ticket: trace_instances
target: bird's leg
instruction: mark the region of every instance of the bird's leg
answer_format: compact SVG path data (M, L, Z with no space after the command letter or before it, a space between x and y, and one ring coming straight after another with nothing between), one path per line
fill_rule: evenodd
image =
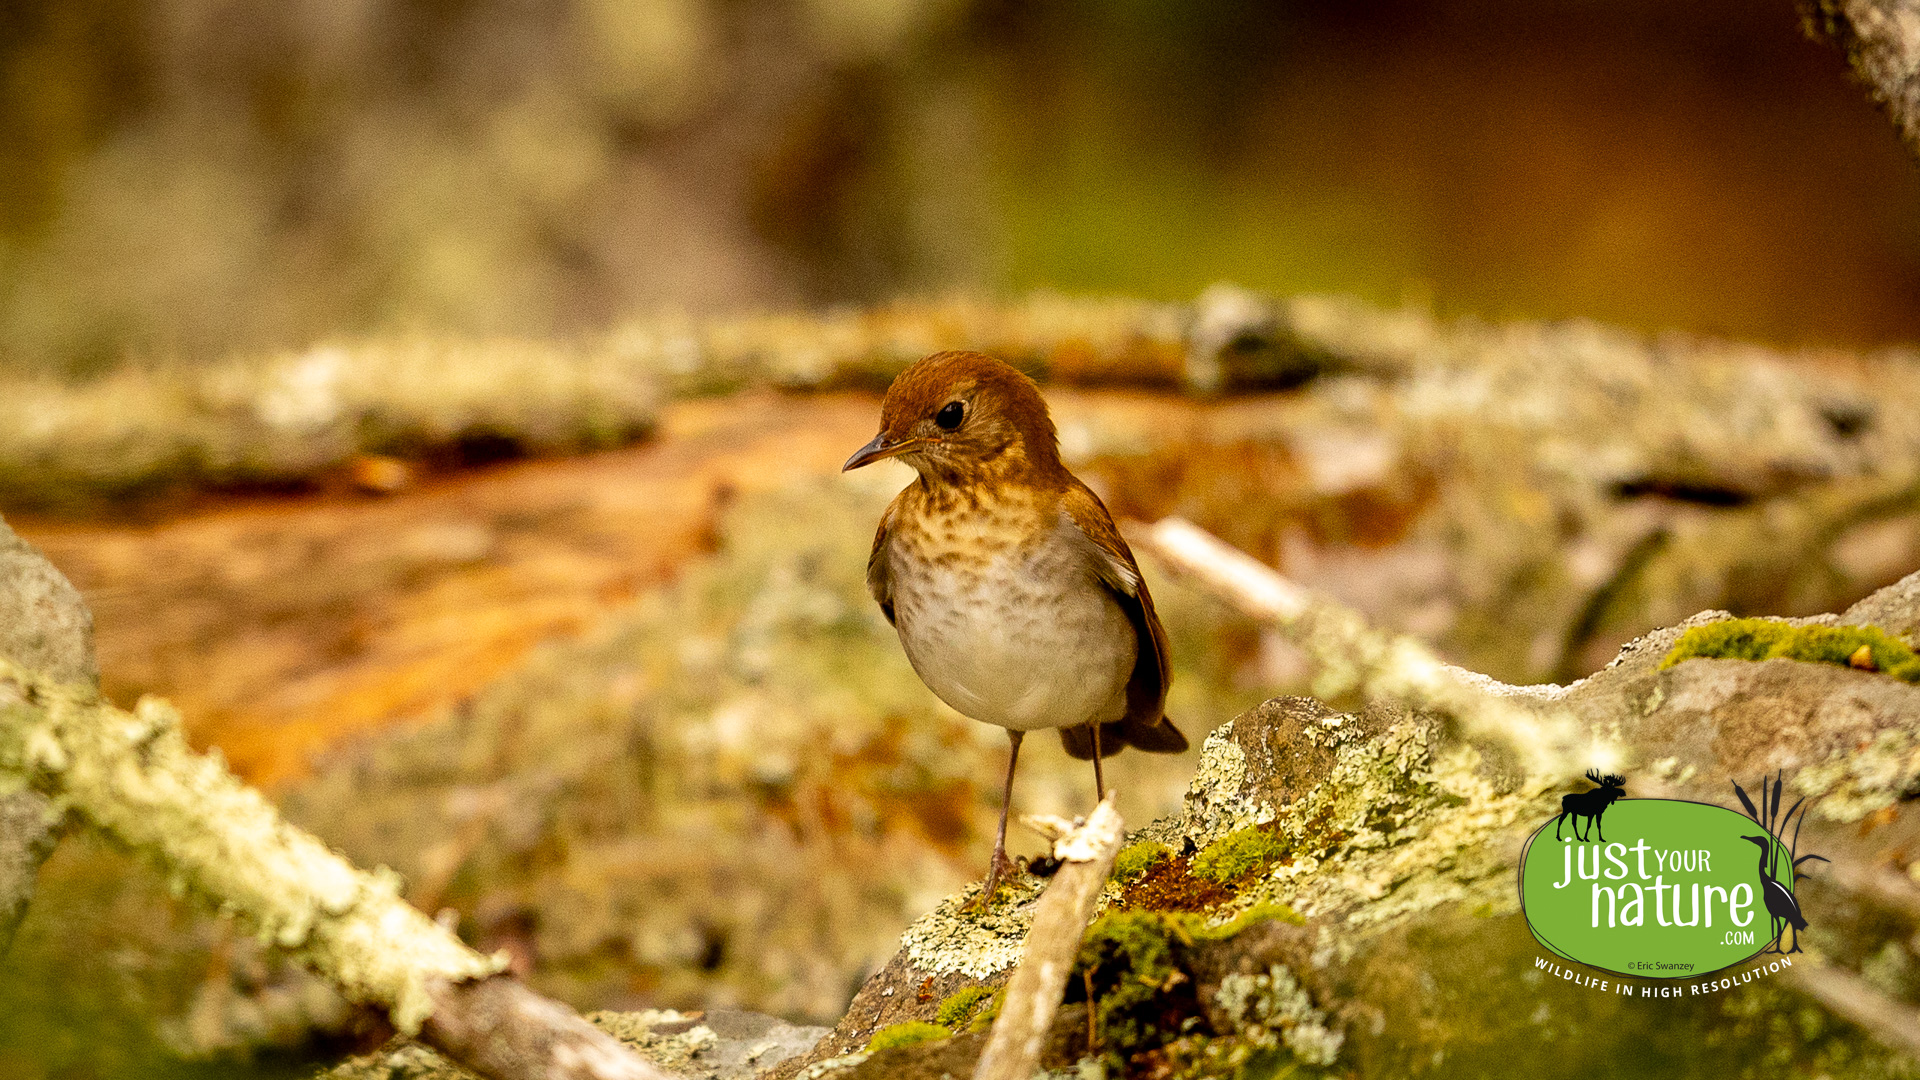
M1024 732L1009 729L1008 734L1010 741L1010 754L1003 794L1003 802L995 845L985 886L972 906L983 912L990 907L1000 879L1004 874L1010 875L1015 868L1005 853L1005 836L1007 829L1015 770Z
M1104 783L1101 756L1101 724L1097 721L1091 724L1093 748L1093 764L1096 782L1096 802L1104 801Z

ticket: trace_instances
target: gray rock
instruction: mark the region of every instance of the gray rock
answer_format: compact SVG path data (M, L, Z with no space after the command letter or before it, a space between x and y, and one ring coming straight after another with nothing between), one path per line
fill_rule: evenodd
M95 658L92 617L76 589L55 567L0 520L0 655L20 665L65 680L97 687L99 677ZM56 842L60 822L48 799L32 791L22 791L0 796L0 955L6 952L31 899L38 870Z
M69 682L84 682L97 687L99 677L94 652L92 616L75 587L38 551L17 535L0 519L0 653L23 667Z

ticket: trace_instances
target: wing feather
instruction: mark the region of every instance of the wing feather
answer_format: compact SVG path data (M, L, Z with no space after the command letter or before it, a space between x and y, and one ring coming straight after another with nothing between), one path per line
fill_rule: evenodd
M1172 670L1165 632L1155 611L1152 598L1131 551L1099 497L1075 478L1062 498L1063 526L1084 552L1093 573L1110 590L1133 626L1137 637L1137 658L1126 689L1127 709L1123 722L1127 741L1140 748L1157 752L1177 752L1186 748L1186 738L1165 718L1164 707ZM1103 730L1103 751L1108 740Z
M891 576L888 553L888 532L900 502L897 496L883 514L876 531L867 566L866 578L868 590L881 609L890 625L896 625Z

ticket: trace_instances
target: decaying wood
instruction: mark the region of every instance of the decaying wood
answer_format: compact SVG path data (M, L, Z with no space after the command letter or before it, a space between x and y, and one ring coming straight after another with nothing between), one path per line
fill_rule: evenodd
M1540 786L1556 784L1598 764L1610 768L1619 751L1579 727L1565 710L1519 703L1503 685L1445 662L1409 635L1386 633L1370 626L1361 615L1328 598L1314 594L1188 522L1171 516L1138 533L1142 548L1185 577L1249 615L1280 628L1318 664L1315 695L1332 701L1354 694L1453 715L1471 735L1496 738L1512 747Z
M481 956L400 898L394 876L360 872L314 837L284 821L271 804L232 775L218 756L194 753L181 734L178 714L165 702L145 697L131 713L114 707L84 684L55 682L0 657L0 782L29 786L121 844L156 863L172 882L303 960L351 1000L383 1008L402 1032L418 1034L456 1060L495 1080L657 1080L664 1075L569 1011L496 974L505 958Z
M1833 42L1844 51L1856 76L1865 83L1870 96L1885 110L1911 151L1920 155L1920 3L1913 0L1801 0L1803 21L1811 35Z
M961 298L844 310L711 320L653 318L578 342L421 340L321 344L305 350L154 369L130 368L86 384L0 378L0 499L15 507L97 500L182 485L286 484L338 473L377 491L388 469L361 454L459 461L474 439L498 449L557 454L629 441L653 429L662 399L770 386L793 390L881 388L909 363L938 349L967 348L996 354L1053 385L1151 387L1210 395L1293 388L1323 376L1350 375L1378 382L1484 368L1480 383L1425 397L1421 411L1490 411L1509 420L1545 407L1587 411L1610 404L1637 418L1610 433L1643 452L1638 459L1613 455L1590 466L1635 468L1628 482L1744 490L1805 476L1808 452L1831 457L1831 447L1810 447L1801 413L1828 411L1850 433L1873 428L1874 413L1848 388L1807 389L1765 368L1840 360L1903 397L1896 373L1912 359L1897 349L1858 356L1789 353L1675 335L1659 339L1580 322L1491 326L1468 320L1444 322L1418 309L1382 310L1335 296L1278 297L1217 285L1188 304L1041 294L1006 302ZM1522 411L1503 407L1509 372L1531 373L1543 389ZM1649 379L1662 382L1654 408L1634 399ZM1754 372L1726 379L1715 370L1728 361ZM1735 453L1714 445L1723 429L1737 435ZM1608 393L1594 405L1583 400L1596 380ZM1750 420L1769 411L1780 417L1757 429ZM1782 393L1807 408L1780 410ZM1705 383L1673 392L1703 371Z
M973 1074L974 1080L1027 1080L1034 1072L1086 928L1112 868L1125 833L1111 790L1081 826L1074 827L1053 819L1027 818L1028 823L1051 835L1053 856L1062 863L1036 906L1020 964L1008 982L1004 1002Z

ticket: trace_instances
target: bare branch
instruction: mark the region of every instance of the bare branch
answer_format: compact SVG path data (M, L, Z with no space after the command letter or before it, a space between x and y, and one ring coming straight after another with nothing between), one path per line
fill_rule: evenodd
M1171 568L1251 616L1272 623L1306 652L1320 668L1313 688L1317 697L1333 700L1352 692L1454 715L1468 733L1496 738L1514 747L1535 783L1552 784L1574 776L1597 761L1605 769L1618 757L1614 748L1586 739L1570 714L1552 704L1522 705L1523 696L1549 700L1554 692L1515 688L1444 662L1417 639L1372 628L1359 613L1299 586L1268 567L1183 519L1168 517L1141 533L1141 546Z
M567 1010L504 978L487 978L503 968L503 959L481 956L399 897L395 875L362 873L312 835L285 822L271 804L232 775L216 754L196 754L186 743L174 708L149 696L131 714L103 701L89 686L53 683L0 657L0 784L31 786L118 842L153 860L178 888L201 898L307 963L351 1000L384 1008L401 1031L415 1033L462 1064L496 1080L663 1080L665 1075Z
M1007 986L1005 1000L973 1075L974 1080L1026 1080L1033 1075L1084 933L1113 865L1124 835L1123 822L1114 807L1114 794L1111 790L1082 826L1064 831L1046 828L1046 819L1026 819L1041 830L1055 832L1052 854L1063 863L1037 904L1022 959Z

